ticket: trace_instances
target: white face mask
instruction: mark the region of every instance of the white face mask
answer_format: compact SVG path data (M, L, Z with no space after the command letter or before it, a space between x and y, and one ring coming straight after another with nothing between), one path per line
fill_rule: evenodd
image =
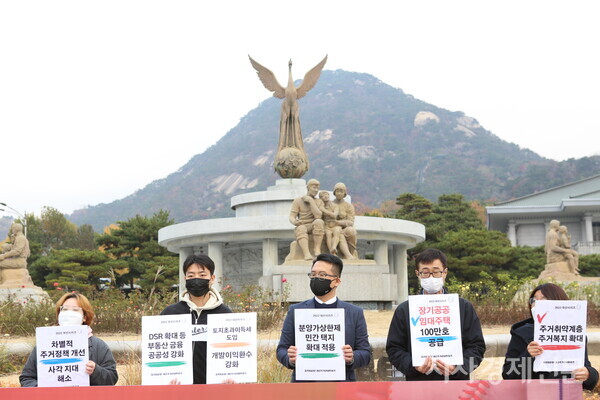
M430 278L421 278L420 280L420 284L423 289L425 293L431 294L439 292L443 288L444 282L442 277L436 278L432 276L428 277Z
M81 313L74 311L66 310L60 312L58 318L58 322L60 326L74 326L81 325L83 321L83 316Z

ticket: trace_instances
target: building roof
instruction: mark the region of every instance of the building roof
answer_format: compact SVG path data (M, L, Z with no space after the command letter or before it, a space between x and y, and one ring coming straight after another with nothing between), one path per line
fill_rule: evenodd
M600 213L600 174L591 177L552 188L511 200L497 203L493 206L486 207L488 219L488 229L505 231L509 220L526 218L547 219L562 217L580 216L585 213Z
M600 174L594 176L548 189L518 198L502 202L495 203L495 206L502 206L557 205L564 199L575 198L589 198L600 199Z

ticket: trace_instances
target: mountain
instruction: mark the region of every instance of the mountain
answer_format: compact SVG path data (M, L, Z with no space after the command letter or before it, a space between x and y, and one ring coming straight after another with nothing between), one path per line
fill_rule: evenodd
M459 112L452 112L429 104L384 83L369 74L337 70L323 72L317 85L300 102L300 115L306 152L309 158L310 168L304 179L318 178L322 188L331 190L336 182L345 182L354 202L374 207L405 192L415 192L433 200L443 193L463 193L467 199L505 200L600 173L600 156L558 162L544 158L531 151L504 141L482 127L477 120ZM89 223L98 231L108 224L140 214L148 215L165 208L177 222L235 215L230 208L230 196L250 191L261 191L273 184L278 177L273 171L272 162L278 145L280 100L271 97L251 111L232 129L214 145L194 157L180 169L163 179L157 180L123 199L75 211L69 219L77 224Z
M6 239L8 238L9 231L11 226L13 222L13 218L8 216L4 216L0 218L0 242L2 242Z

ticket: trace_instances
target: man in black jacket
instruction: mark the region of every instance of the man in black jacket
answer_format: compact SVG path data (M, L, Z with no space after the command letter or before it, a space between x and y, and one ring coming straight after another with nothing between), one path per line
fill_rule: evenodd
M183 262L183 270L186 281L186 290L181 297L181 301L165 308L160 315L191 314L192 325L199 325L206 328L208 314L229 313L233 312L228 307L223 304L222 298L216 289L212 287L215 281L215 277L214 273L215 267L214 262L207 255L191 255ZM193 384L206 384L206 362L207 348L206 339L202 338L201 340L193 342ZM179 383L175 380L170 383L176 384Z
M430 380L468 380L472 371L481 363L485 349L485 344L479 319L471 303L459 297L459 307L462 339L463 365L451 365L439 360L433 360L429 356L422 365L415 367L412 364L409 305L407 300L399 305L395 311L390 326L387 340L386 349L390 362L394 367L405 375L407 381ZM447 275L447 259L444 253L436 249L429 248L425 250L417 256L415 262L418 269L415 271L420 280L423 295L447 294L443 286Z

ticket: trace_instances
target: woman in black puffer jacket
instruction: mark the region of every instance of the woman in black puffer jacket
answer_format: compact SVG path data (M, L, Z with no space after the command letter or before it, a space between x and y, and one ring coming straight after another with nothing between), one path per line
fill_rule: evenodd
M504 379L550 379L573 378L583 383L583 389L592 390L598 382L599 376L597 370L591 366L588 358L587 345L586 339L586 345L584 366L573 371L557 372L540 371L540 372L533 371L533 363L534 357L542 353L543 351L538 342L534 342L534 321L532 317L513 325L511 329L511 338L505 358L502 375ZM536 300L570 300L562 288L552 283L547 283L537 286L532 292L529 299L530 309L534 306Z

